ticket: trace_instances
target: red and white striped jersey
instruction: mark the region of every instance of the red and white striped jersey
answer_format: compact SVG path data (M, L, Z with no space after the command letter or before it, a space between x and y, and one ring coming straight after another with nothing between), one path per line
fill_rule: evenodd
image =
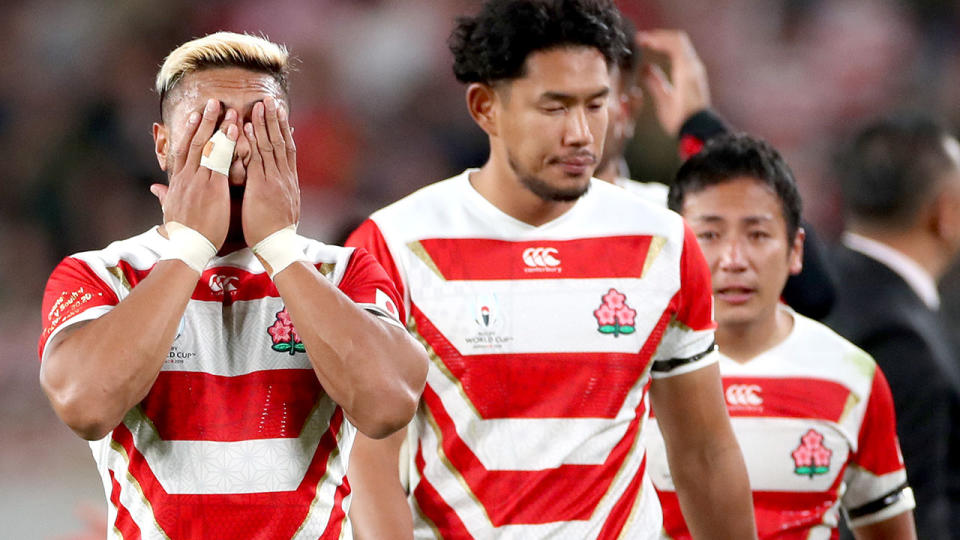
M187 306L166 361L147 396L103 439L90 443L106 492L112 538L348 538L353 535L346 517L351 489L345 479L349 454L356 432L339 406L324 393L276 288L250 249L244 249L212 260L203 272ZM150 274L168 240L155 229L105 248L65 258L49 278L44 298L44 327L39 346L41 361L48 341L65 327L105 315ZM397 325L399 298L384 270L363 250L330 246L300 237L304 257L354 301Z
M852 528L870 524L912 509L914 505L896 435L893 404L887 381L870 356L823 325L781 306L793 316L794 327L790 335L781 343L743 364L719 354L724 391L731 422L744 456L753 493L759 538L816 539L837 538L840 506L847 512ZM646 433L651 477L663 504L665 537L690 538L679 507L656 418L651 418L651 427Z
M709 273L694 237L678 215L645 202L608 183L594 179L588 192L566 214L542 226L531 226L506 215L472 188L468 172L429 186L373 214L346 242L368 249L395 279L408 314L408 325L424 343L432 359L419 413L411 425L410 502L415 514L415 537L473 538L650 538L660 530L660 510L645 471L645 453L639 436L646 421L650 380L689 372L712 363L713 328Z

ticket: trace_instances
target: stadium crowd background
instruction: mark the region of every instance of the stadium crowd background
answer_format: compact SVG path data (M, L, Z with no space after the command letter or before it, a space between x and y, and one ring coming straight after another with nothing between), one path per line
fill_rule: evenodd
M487 142L466 113L462 87L453 79L445 41L456 15L473 11L479 2L467 0L315 0L187 2L183 0L110 2L105 0L6 0L0 30L5 45L0 50L0 147L4 148L0 178L0 424L0 536L15 538L58 538L84 527L75 510L87 503L95 516L105 504L89 449L55 417L39 387L36 353L42 289L51 269L64 256L143 231L160 220L159 207L147 187L163 178L152 152L150 125L159 116L152 80L167 51L187 39L222 29L260 33L287 45L300 62L292 81L292 110L305 212L300 232L325 241L336 241L365 214L422 186L484 162ZM832 162L839 144L863 121L885 111L906 107L932 111L952 127L960 123L960 4L951 0L723 0L620 0L620 6L640 28L669 27L687 29L709 72L714 106L737 128L765 137L781 150L797 175L805 201L805 217L829 240L843 228ZM627 155L634 178L668 182L677 164L675 143L661 131L650 114L643 119ZM955 268L942 284L943 305L960 337L960 269Z

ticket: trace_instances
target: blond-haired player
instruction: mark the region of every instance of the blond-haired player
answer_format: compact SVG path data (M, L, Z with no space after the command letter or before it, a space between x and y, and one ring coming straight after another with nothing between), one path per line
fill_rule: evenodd
M345 476L349 453L357 430L377 439L393 432L411 419L426 375L426 354L402 329L397 292L382 268L363 250L328 246L295 234L300 211L295 149L287 108L288 53L282 46L248 35L217 33L184 44L170 54L157 77L162 119L152 127L157 159L169 182L151 186L163 209L163 224L137 236L64 259L50 277L43 300L44 327L39 346L42 385L60 419L90 443L108 500L108 526L122 538L336 538L351 533L344 514L350 498Z

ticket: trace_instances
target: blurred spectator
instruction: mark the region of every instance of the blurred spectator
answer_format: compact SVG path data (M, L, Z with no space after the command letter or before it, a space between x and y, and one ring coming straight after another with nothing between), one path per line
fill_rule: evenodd
M847 153L842 154L841 179L848 228L834 258L838 276L837 301L827 324L871 354L889 379L896 411L898 432L910 484L916 493L916 519L919 538L950 538L960 525L960 362L939 311L940 301L935 282L943 276L952 260L960 253L960 143L928 117L911 115L885 118L859 132Z

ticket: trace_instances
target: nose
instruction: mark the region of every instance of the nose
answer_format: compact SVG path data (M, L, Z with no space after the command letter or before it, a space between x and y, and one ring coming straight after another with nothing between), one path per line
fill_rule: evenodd
M588 145L593 142L593 137L587 117L587 113L583 107L573 107L565 119L564 144L566 145L579 147Z
M729 272L738 272L747 269L747 261L740 241L736 239L731 239L726 242L722 249L720 260L720 269Z

